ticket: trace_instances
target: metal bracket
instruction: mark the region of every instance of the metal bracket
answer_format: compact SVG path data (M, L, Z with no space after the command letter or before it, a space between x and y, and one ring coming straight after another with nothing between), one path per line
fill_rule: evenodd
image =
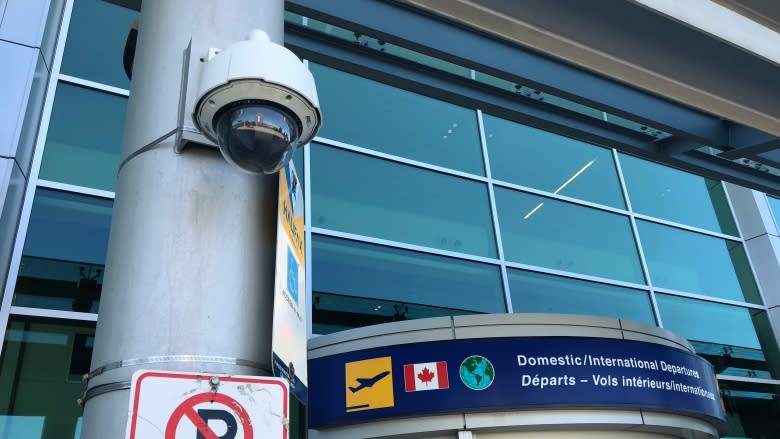
M201 52L198 45L193 49L193 40L191 39L183 52L182 61L182 70L180 88L176 137L174 144L175 153L180 153L187 147L195 144L217 149L217 145L203 135L193 121L191 112L194 108L197 97L197 88L200 72L200 64L218 53L219 49L208 48L202 47L206 54L205 58L193 57L193 50Z

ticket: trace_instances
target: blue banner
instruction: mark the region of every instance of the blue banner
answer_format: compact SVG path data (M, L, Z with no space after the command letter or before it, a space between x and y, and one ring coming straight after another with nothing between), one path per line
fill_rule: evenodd
M505 338L454 340L401 345L353 352L309 360L310 428L318 428L400 416L412 416L464 411L486 411L500 409L588 408L640 408L683 413L708 420L721 428L725 420L712 366L704 359L688 352L656 344L626 340L572 337L540 337L536 338Z

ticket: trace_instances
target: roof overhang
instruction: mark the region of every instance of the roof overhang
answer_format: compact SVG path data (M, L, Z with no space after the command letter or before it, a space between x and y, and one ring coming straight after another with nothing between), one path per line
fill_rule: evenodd
M702 174L780 195L780 179L744 159L749 159L780 168L780 86L780 64L677 19L673 19L642 3L663 2L667 0L603 1L590 2L534 0L340 0L332 3L315 0L287 0L287 9L409 48L553 94L672 134L671 138L648 144L647 148L630 150L648 158ZM140 0L106 0L128 7L140 7ZM722 151L717 157L696 150L707 145ZM728 161L742 159L748 166Z

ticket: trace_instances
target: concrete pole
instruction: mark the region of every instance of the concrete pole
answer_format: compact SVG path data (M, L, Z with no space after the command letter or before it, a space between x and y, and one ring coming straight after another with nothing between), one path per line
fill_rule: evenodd
M189 149L178 155L174 153L173 135L151 150L137 154L138 150L176 128L182 53L192 36L220 48L243 39L252 28L264 29L273 42L283 43L283 0L143 0L122 156L125 161L119 173L102 296L91 370L119 361L138 359L143 364L113 368L89 380L88 387L94 396L85 403L82 439L124 438L128 411L130 378L138 368L254 375L270 375L270 353L276 220L277 176L257 177L244 174L227 164L216 150ZM162 356L193 355L189 362L175 356L165 363L147 363Z

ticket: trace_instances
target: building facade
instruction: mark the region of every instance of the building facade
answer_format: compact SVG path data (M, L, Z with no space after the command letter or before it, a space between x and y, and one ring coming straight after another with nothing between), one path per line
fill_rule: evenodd
M678 57L692 44L705 52L715 46L742 63L746 85L734 82L727 66L705 78L693 76L704 61L678 62L677 73L656 68L656 75L669 75L667 84L638 78L639 62L616 51L610 55L638 68L620 70L552 44L565 39L575 45L580 34L559 31L559 23L537 21L547 13L531 1L527 18L487 2L448 2L493 12L486 22L474 9L453 11L443 2L319 2L289 1L285 17L287 45L307 62L316 80L325 123L316 140L294 156L305 187L307 286L311 337L374 324L430 317L490 313L569 313L626 319L666 328L684 337L715 367L730 428L728 437L771 438L780 435L780 355L777 350L780 321L780 171L773 159L780 127L772 125L779 57L737 40L726 46L722 36L641 2L597 1L588 13L655 20L652 25L685 35ZM128 31L139 16L132 3L91 0L0 1L0 48L8 65L0 73L0 91L10 98L0 125L4 200L0 222L0 261L5 274L0 321L5 328L0 363L0 438L79 438L84 374L89 372L130 84L122 65ZM702 1L741 25L740 16L778 38L773 22L754 10ZM305 409L295 404L294 437L305 437ZM606 50L612 40L588 42L595 51ZM495 16L513 18L508 31ZM616 29L642 35L643 26ZM540 36L511 30L534 28ZM730 92L711 92L719 84ZM581 21L570 29L588 29ZM623 33L627 47L633 34Z

